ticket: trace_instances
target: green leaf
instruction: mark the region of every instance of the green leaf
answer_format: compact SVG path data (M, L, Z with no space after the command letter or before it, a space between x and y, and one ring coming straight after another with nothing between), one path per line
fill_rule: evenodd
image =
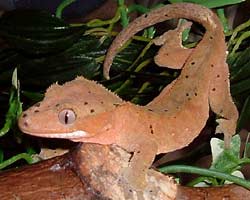
M237 128L238 132L240 130L249 123L250 115L250 96L248 96L244 103L242 108L240 114L238 121Z
M209 8L213 8L220 7L224 6L229 5L240 3L246 1L244 0L168 0L172 3L175 3L186 2L200 4L205 6Z
M204 176L221 179L223 180L227 180L239 185L240 185L248 189L250 189L250 181L245 180L239 177L235 176L225 173L215 170L209 169L205 169L197 167L190 166L184 165L173 165L169 166L163 167L159 169L162 173L177 173L181 172L186 173L191 173L198 174L202 176Z
M0 164L0 170L3 169L17 161L21 159L24 159L27 163L31 164L33 163L33 159L32 156L28 155L30 154L25 153L21 153L12 157L7 160L6 160L1 163Z
M51 84L58 81L60 83L71 80L80 75L90 79L93 79L101 75L102 71L101 66L106 52L111 42L111 39L106 39L104 43L101 43L98 37L92 36L81 36L77 43L76 43L66 50L62 52L49 55L41 55L37 56L27 55L21 52L17 55L9 50L8 49L0 51L0 84L8 84L14 67L12 66L19 66L18 70L19 78L23 89L27 90L34 89L30 87L36 87L36 91L47 88ZM123 51L118 54L115 59L112 66L112 73L115 75L125 71L128 67L139 54L145 45L145 42L140 42L138 43L132 43ZM150 50L143 59L150 57L154 54L155 50Z
M35 102L41 101L44 97L44 94L43 94L36 92L22 91L22 95L26 97L32 101Z
M57 81L62 82L74 79L76 76L81 75L87 78L91 79L99 73L100 65L96 62L96 58L101 55L104 55L105 50L102 46L100 49L100 44L99 40L95 37L82 37L79 41L69 48L63 52L58 54L44 55L34 57L30 55L19 53L19 59L15 55L11 59L0 61L0 82L5 83L5 85L10 78L11 72L13 70L13 66L19 65L19 78L22 84L23 89L27 86L36 86L46 88L51 84ZM6 70L6 66L11 66L8 68ZM1 73L1 69L3 70Z
M59 6L57 7L56 12L56 16L57 18L61 18L63 10L70 5L76 1L77 0L63 0Z
M0 150L0 163L2 163L4 159L4 152L1 148Z
M216 138L212 138L211 141L211 147L213 160L210 169L212 169L223 172L231 173L237 169L240 162L240 139L239 135L235 135L232 139L230 149L224 149L224 141L221 140Z
M250 155L250 143L248 143L250 142L246 143L245 147L246 145L244 153L244 157L248 157L249 159Z
M23 51L28 54L47 54L53 52L59 52L73 45L85 31L85 26L77 27L72 27L68 25L68 24L45 11L35 10L15 10L4 13L0 19L0 36L6 41L13 47Z
M247 78L250 78L250 72L249 67L248 67L250 63L249 60L250 48L247 46L249 48L241 49L242 50L233 54L230 53L228 56L227 61L229 65L230 71L230 79L232 83L237 82L235 81L243 80Z
M237 170L233 172L232 173L231 175L244 179L245 179L245 178L242 172L238 170ZM224 184L232 184L233 182L226 180Z
M249 140L250 136L250 132L248 132L247 137L245 143L244 153L243 158L249 158L250 156L250 145Z
M244 79L246 80L242 80L236 83L234 83L232 84L230 89L231 91L232 96L238 95L244 93L246 93L250 91L250 79Z
M17 78L17 73L16 68L13 73L12 80L12 87L10 91L9 104L9 108L6 115L5 122L3 126L0 130L0 137L6 134L10 129L16 122L22 111L22 104L20 101L19 92L19 86Z

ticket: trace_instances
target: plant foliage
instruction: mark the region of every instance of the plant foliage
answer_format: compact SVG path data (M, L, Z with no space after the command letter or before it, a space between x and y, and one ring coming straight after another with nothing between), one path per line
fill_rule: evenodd
M4 14L0 19L0 37L6 42L0 49L0 83L1 87L0 94L0 108L7 114L0 116L0 123L3 127L0 131L0 170L20 159L24 159L29 163L35 162L30 155L35 152L36 147L26 137L21 134L16 125L16 121L22 110L22 100L24 109L41 99L46 88L55 81L61 83L71 80L80 75L90 79L94 79L100 82L125 99L137 104L145 104L153 98L168 84L178 76L179 70L161 69L154 64L152 59L158 48L152 44L152 38L157 35L157 30L153 27L146 29L142 36L136 36L126 44L122 51L116 56L112 68L112 78L108 81L102 77L102 66L106 52L114 37L117 33L113 31L113 27L119 22L125 28L129 22L128 14L136 11L140 13L148 12L156 7L162 6L162 4L149 8L138 5L126 6L123 0L118 0L118 6L116 14L112 19L104 21L99 19L93 20L85 24L68 24L61 17L64 8L74 2L74 0L65 0L58 8L55 16L43 11L11 11ZM250 20L230 31L223 7L230 4L240 3L244 0L222 0L218 1L202 0L187 0L184 2L190 2L202 4L210 8L218 8L217 12L224 26L227 35L229 52L228 59L231 75L231 92L240 112L238 127L238 132L246 125L250 118L250 73L249 66L250 58L249 35ZM221 153L214 153L212 144L213 161L210 171L198 171L201 169L186 168L182 166L169 166L160 170L171 173L182 171L201 174L198 181L194 179L195 183L206 181L214 185L222 183L227 179L248 188L250 183L232 175L235 170L239 170L242 166L249 163L247 151L250 144L246 140L245 157L240 159L239 150L240 141L235 137L232 149L225 151L219 148ZM183 0L171 0L170 3L183 2ZM185 45L194 45L185 40ZM7 140L11 147L5 145ZM224 180L218 183L217 178ZM217 148L222 144L218 141Z

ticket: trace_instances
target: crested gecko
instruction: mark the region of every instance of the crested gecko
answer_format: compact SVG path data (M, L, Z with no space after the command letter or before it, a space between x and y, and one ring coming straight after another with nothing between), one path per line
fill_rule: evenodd
M230 137L234 134L238 117L238 112L232 100L229 89L229 71L226 62L226 46L222 27L216 15L208 9L199 5L188 3L179 3L164 6L141 16L135 20L116 37L108 51L104 64L104 76L109 78L109 71L113 58L123 44L140 30L166 20L174 18L185 18L200 23L206 30L202 39L194 49L185 49L181 44L181 34L184 28L192 26L190 22L164 34L153 41L158 45L163 45L155 57L156 64L163 67L182 68L181 73L177 79L163 89L161 93L147 105L143 106L136 105L125 101L95 82L79 77L62 85L54 84L47 89L43 100L22 113L19 120L19 126L22 131L31 135L43 137L69 139L73 141L103 144L115 144L133 153L129 166L122 175L134 189L141 190L145 188L147 170L152 164L155 155L173 151L186 146L198 135L204 126L209 116L209 108L221 118L217 119L218 124L216 132L224 132L226 145L230 144Z

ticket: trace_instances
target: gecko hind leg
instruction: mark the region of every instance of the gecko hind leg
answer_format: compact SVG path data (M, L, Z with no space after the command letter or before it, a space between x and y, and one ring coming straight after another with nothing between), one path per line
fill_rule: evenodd
M213 74L214 78L214 79L211 80L209 92L209 101L212 111L214 112L221 117L222 118L220 118L216 120L218 124L217 128L216 129L216 133L223 133L224 135L225 147L228 148L230 147L231 137L235 134L238 117L238 112L236 107L234 103L233 102L230 92L229 73L228 67L226 62L225 62L213 67L217 67L216 72L218 72L217 74Z
M155 45L162 45L162 46L158 52L154 59L156 64L159 66L163 67L167 67L175 69L181 69L184 65L187 59L190 55L192 53L193 49L189 49L182 46L182 34L184 30L191 27L192 23L190 22L185 22L185 23L178 25L177 29L167 31L162 35L154 39L153 41Z

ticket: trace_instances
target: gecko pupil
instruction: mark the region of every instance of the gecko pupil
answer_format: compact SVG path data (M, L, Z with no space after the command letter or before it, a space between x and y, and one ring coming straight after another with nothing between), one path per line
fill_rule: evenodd
M68 124L69 116L68 110L65 114L65 124Z
M65 125L71 124L76 120L76 116L73 110L69 109L65 109L61 111L58 116L60 122Z

